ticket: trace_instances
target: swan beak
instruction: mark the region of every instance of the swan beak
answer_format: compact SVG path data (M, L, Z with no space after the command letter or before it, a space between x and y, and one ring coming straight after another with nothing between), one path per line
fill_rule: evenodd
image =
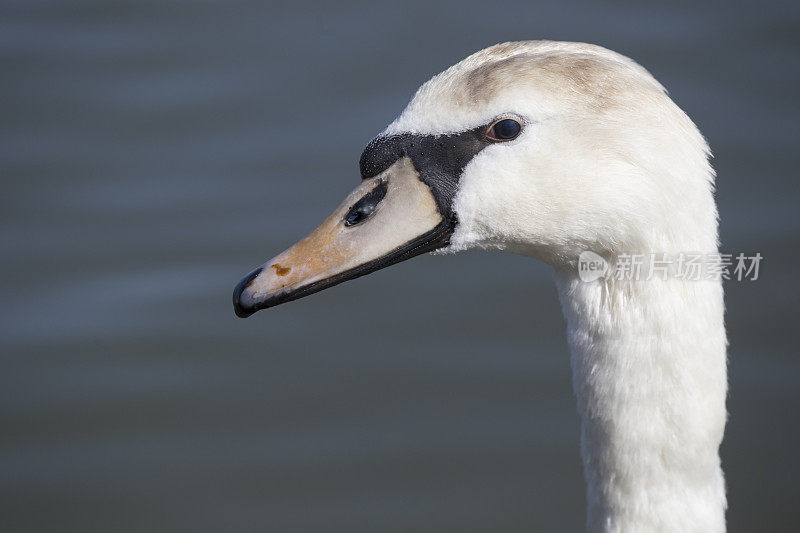
M410 158L403 156L383 172L362 182L324 222L307 236L285 251L268 261L245 277L234 290L233 303L237 317L248 317L257 311L306 296L345 281L356 278L420 254L443 247L448 243L453 224L441 214L431 189L421 179Z

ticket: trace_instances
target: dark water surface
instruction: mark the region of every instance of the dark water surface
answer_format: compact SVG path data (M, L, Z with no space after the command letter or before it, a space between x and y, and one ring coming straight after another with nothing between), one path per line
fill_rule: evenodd
M421 82L475 50L503 40L542 38L596 42L631 56L651 70L708 137L716 156L724 251L763 253L761 281L727 284L731 387L730 422L722 452L729 486L730 531L787 531L798 526L799 363L797 351L798 165L800 14L796 4L763 3L749 8L695 4L423 2L397 4L225 2L3 2L0 11L2 78L0 237L2 256L0 451L0 530L10 532L305 531L579 531L585 520L578 431L561 313L548 268L529 259L494 253L423 257L243 321L233 317L229 293L242 275L314 227L358 181L357 159L365 143L398 113Z

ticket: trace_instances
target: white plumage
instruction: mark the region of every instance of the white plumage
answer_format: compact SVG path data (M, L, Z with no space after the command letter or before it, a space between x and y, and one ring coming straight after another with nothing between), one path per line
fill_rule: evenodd
M662 86L634 61L594 45L542 41L499 44L474 54L424 84L398 118L367 147L362 158L362 183L314 232L246 276L233 291L234 308L240 317L284 303L431 250L449 252L477 248L505 250L539 259L552 266L567 324L575 391L582 423L581 449L587 483L588 530L610 532L719 532L725 530L725 488L718 452L726 420L726 343L721 280L694 281L672 276L635 280L602 277L583 282L576 267L581 253L591 251L613 262L624 256L658 254L674 259L690 253L711 256L717 252L717 217L708 147L692 121L668 98ZM513 133L497 137L494 127L501 119Z
M459 221L447 252L475 248L503 249L540 259L552 265L567 323L575 392L582 421L582 453L587 483L589 531L717 532L725 530L725 490L718 452L726 419L726 342L721 281L652 280L647 281L579 280L575 261L583 250L591 250L612 259L622 254L717 252L717 218L708 146L690 119L669 99L661 85L634 61L595 45L539 41L500 44L474 54L425 83L385 133L444 133L466 130L505 115L523 121L523 133L513 141L491 146L477 155L465 169L454 204Z

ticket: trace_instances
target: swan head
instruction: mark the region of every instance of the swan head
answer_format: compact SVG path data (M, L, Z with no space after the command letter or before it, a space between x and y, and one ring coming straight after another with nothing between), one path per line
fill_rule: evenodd
M308 236L246 276L234 290L234 308L239 316L295 299L426 252L451 252L476 248L505 250L538 258L559 269L572 268L583 250L610 256L622 253L705 251L716 249L716 210L713 199L713 172L709 164L707 144L689 118L668 98L662 86L634 61L596 45L534 41L496 45L476 53L422 84L402 114L367 146L360 159L362 181L333 214Z

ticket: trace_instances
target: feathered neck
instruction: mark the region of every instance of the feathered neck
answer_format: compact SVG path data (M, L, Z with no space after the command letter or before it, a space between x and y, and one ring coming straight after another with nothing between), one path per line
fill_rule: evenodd
M690 281L680 280L620 281L607 278L585 283L575 274L562 269L555 276L567 324L574 386L582 422L581 449L587 483L588 531L724 532L726 503L724 483L718 452L726 419L726 340L723 321L723 293L720 281Z

